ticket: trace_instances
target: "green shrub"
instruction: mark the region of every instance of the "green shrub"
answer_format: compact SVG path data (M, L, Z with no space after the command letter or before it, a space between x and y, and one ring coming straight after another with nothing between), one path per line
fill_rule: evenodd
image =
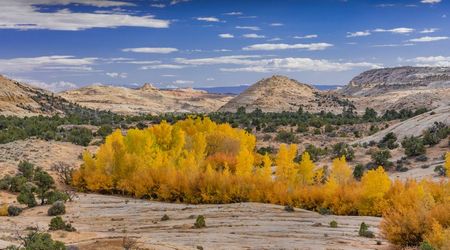
M69 223L64 222L64 221L61 216L57 216L53 218L52 218L49 225L49 230L54 231L58 230L62 230L70 232L73 232L77 230Z
M64 202L60 201L56 201L48 210L48 213L46 213L50 216L62 215L65 214L65 207Z
M364 165L363 165L359 163L359 164L356 165L353 171L353 176L356 180L360 180L364 173Z
M91 141L93 138L92 131L86 128L74 128L72 129L71 129L67 137L67 140L72 143L78 145L84 146L88 146Z
M34 165L26 161L21 161L18 166L18 170L21 174L24 177L29 181L33 180L35 168Z
M23 240L23 247L21 248L17 248L15 249L26 250L65 250L67 249L63 242L55 241L51 238L51 235L47 233L43 233L35 231L33 231L28 234ZM15 248L10 248L13 249Z
M373 232L367 229L370 227L364 222L362 222L360 226L359 233L358 231L359 236L370 238L374 238L375 236Z
M104 125L100 127L97 131L97 135L98 135L104 138L109 135L112 134L113 130L113 128L109 125Z
M295 211L293 206L289 205L286 205L284 208L285 211L288 212L294 212Z
M371 156L372 162L378 166L381 166L387 169L391 166L392 166L392 162L388 161L391 157L390 151L388 150L380 150L372 153Z
M352 161L354 158L354 152L353 148L349 145L343 142L342 142L335 144L333 147L333 157L335 158L343 157L344 155L347 161Z
M278 132L278 134L276 136L276 140L280 142L287 143L296 143L297 141L297 139L294 133L282 130L283 131Z
M15 205L12 205L8 206L8 216L16 216L20 215L21 211L22 213L22 208L14 206Z
M331 228L337 228L338 227L338 223L334 220L329 223Z
M46 203L48 204L52 204L58 201L61 201L66 202L69 198L69 196L65 193L58 191L49 191L45 194L46 198Z
M389 133L388 132L378 144L378 147L383 148L394 149L398 147L398 144L396 143L397 139L397 136L392 132Z
M165 215L161 218L161 221L165 221L170 220L170 218L167 214L163 214Z
M423 241L420 245L419 249L422 250L435 250L435 249L431 244L426 241Z
M434 170L435 173L440 176L446 176L447 170L441 165L439 165L435 167Z
M403 140L401 144L405 151L405 153L408 157L417 156L424 154L425 154L426 150L422 140L416 137L410 136L412 137L407 137L404 139Z
M199 215L197 218L195 224L194 222L194 227L197 228L202 228L206 227L205 217L203 215Z
M17 201L21 204L24 204L31 208L37 206L37 202L34 194L30 188L24 188L17 197Z

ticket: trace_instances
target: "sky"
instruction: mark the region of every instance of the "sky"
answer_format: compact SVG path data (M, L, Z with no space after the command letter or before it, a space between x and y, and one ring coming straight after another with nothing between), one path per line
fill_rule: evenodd
M348 0L159 0L0 0L0 74L57 92L94 84L103 84L136 87L149 82L160 88L234 86L251 84L263 78L276 74L286 75L301 82L318 85L345 85L358 74L369 69L409 65L414 66L450 66L450 0L382 0L378 1Z

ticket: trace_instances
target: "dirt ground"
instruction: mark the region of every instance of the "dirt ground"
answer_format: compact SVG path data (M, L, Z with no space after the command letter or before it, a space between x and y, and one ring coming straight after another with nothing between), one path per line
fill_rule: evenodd
M78 232L52 232L53 237L68 244L80 246L80 249L121 249L122 242L124 237L136 239L140 247L148 249L196 249L199 245L205 249L387 249L389 244L379 237L378 226L381 218L369 217L337 216L325 216L309 211L298 209L293 212L286 212L282 206L256 203L244 203L217 205L192 205L165 203L94 194L80 194L76 201L67 203L67 213L63 216L64 220L71 222ZM47 229L51 218L45 214L49 206L42 206L27 210L18 217L0 217L0 248L7 244L15 242L16 231L21 231L30 226L36 226L42 229ZM359 226L363 221L369 224L371 229L376 233L377 237L372 239L358 237ZM205 215L207 228L197 229L193 228L194 223L197 215ZM332 228L328 225L333 219L338 222L338 228ZM169 221L161 221L161 217L166 214L170 217Z

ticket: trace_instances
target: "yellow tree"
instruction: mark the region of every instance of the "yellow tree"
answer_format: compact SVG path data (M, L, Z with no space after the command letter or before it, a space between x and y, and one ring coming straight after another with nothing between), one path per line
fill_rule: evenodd
M302 156L302 158L300 164L299 163L297 174L298 174L297 178L299 183L303 185L308 185L313 183L314 179L314 172L315 166L313 162L310 157L309 153L308 152L304 152Z
M272 180L272 162L270 158L267 153L263 156L262 161L263 165L261 169L258 171L260 171L260 175L263 180L270 181Z
M349 183L352 179L352 172L350 168L346 162L346 160L345 156L340 157L342 158L337 158L333 160L332 164L332 168L330 174L330 179L332 179L339 185L344 185Z
M376 170L370 170L364 174L361 180L362 190L362 196L360 200L359 210L361 215L369 215L380 216L385 209L388 204L387 200L385 199L385 195L390 189L391 185L391 181L389 177L385 172L383 167L379 166Z
M247 150L246 148L242 148L237 156L236 173L237 176L241 176L246 177L250 176L252 173L254 161L254 157L252 153Z
M276 175L278 180L286 181L291 182L295 179L295 166L294 159L296 155L297 149L297 145L293 144L292 143L289 147L285 144L281 144L275 161L276 163Z

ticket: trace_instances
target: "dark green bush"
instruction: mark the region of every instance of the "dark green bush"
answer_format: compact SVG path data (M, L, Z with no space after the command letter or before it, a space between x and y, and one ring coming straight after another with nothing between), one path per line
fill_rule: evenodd
M199 215L197 218L195 224L194 222L194 227L197 228L202 228L206 227L206 223L205 218L203 215Z
M371 154L371 156L372 162L378 166L382 166L383 168L388 169L391 165L392 167L392 162L388 161L391 157L390 151L388 150L380 150Z
M389 133L388 132L378 144L378 147L383 148L394 149L398 147L398 144L396 143L397 139L397 136L392 132Z
M356 165L353 171L353 177L357 180L361 180L362 175L363 177L364 171L364 165L363 165L359 163L359 164Z
M337 228L338 227L338 223L334 220L329 223L331 228Z
M62 230L70 232L73 232L77 230L69 223L64 222L64 221L61 216L57 216L53 218L52 218L49 225L49 230L54 231L58 230Z
M48 210L48 213L46 213L50 216L62 215L66 213L65 208L64 202L60 201L56 201Z
M405 151L405 153L408 157L417 156L424 154L425 154L426 150L422 140L416 137L410 136L412 137L407 137L404 139L403 140L401 144Z
M276 136L276 140L283 143L296 143L297 141L297 139L294 133L292 132L281 130L283 131L278 132L278 134Z
M12 205L8 206L8 216L16 216L20 215L21 211L22 213L22 208L14 206L15 205Z
M359 236L370 238L374 238L375 236L373 232L367 229L370 227L364 222L362 222L360 226L359 233L358 231Z
M333 147L333 157L336 158L340 157L345 156L346 160L348 161L352 161L354 158L354 152L353 148L349 145L343 142L342 142L335 144Z

